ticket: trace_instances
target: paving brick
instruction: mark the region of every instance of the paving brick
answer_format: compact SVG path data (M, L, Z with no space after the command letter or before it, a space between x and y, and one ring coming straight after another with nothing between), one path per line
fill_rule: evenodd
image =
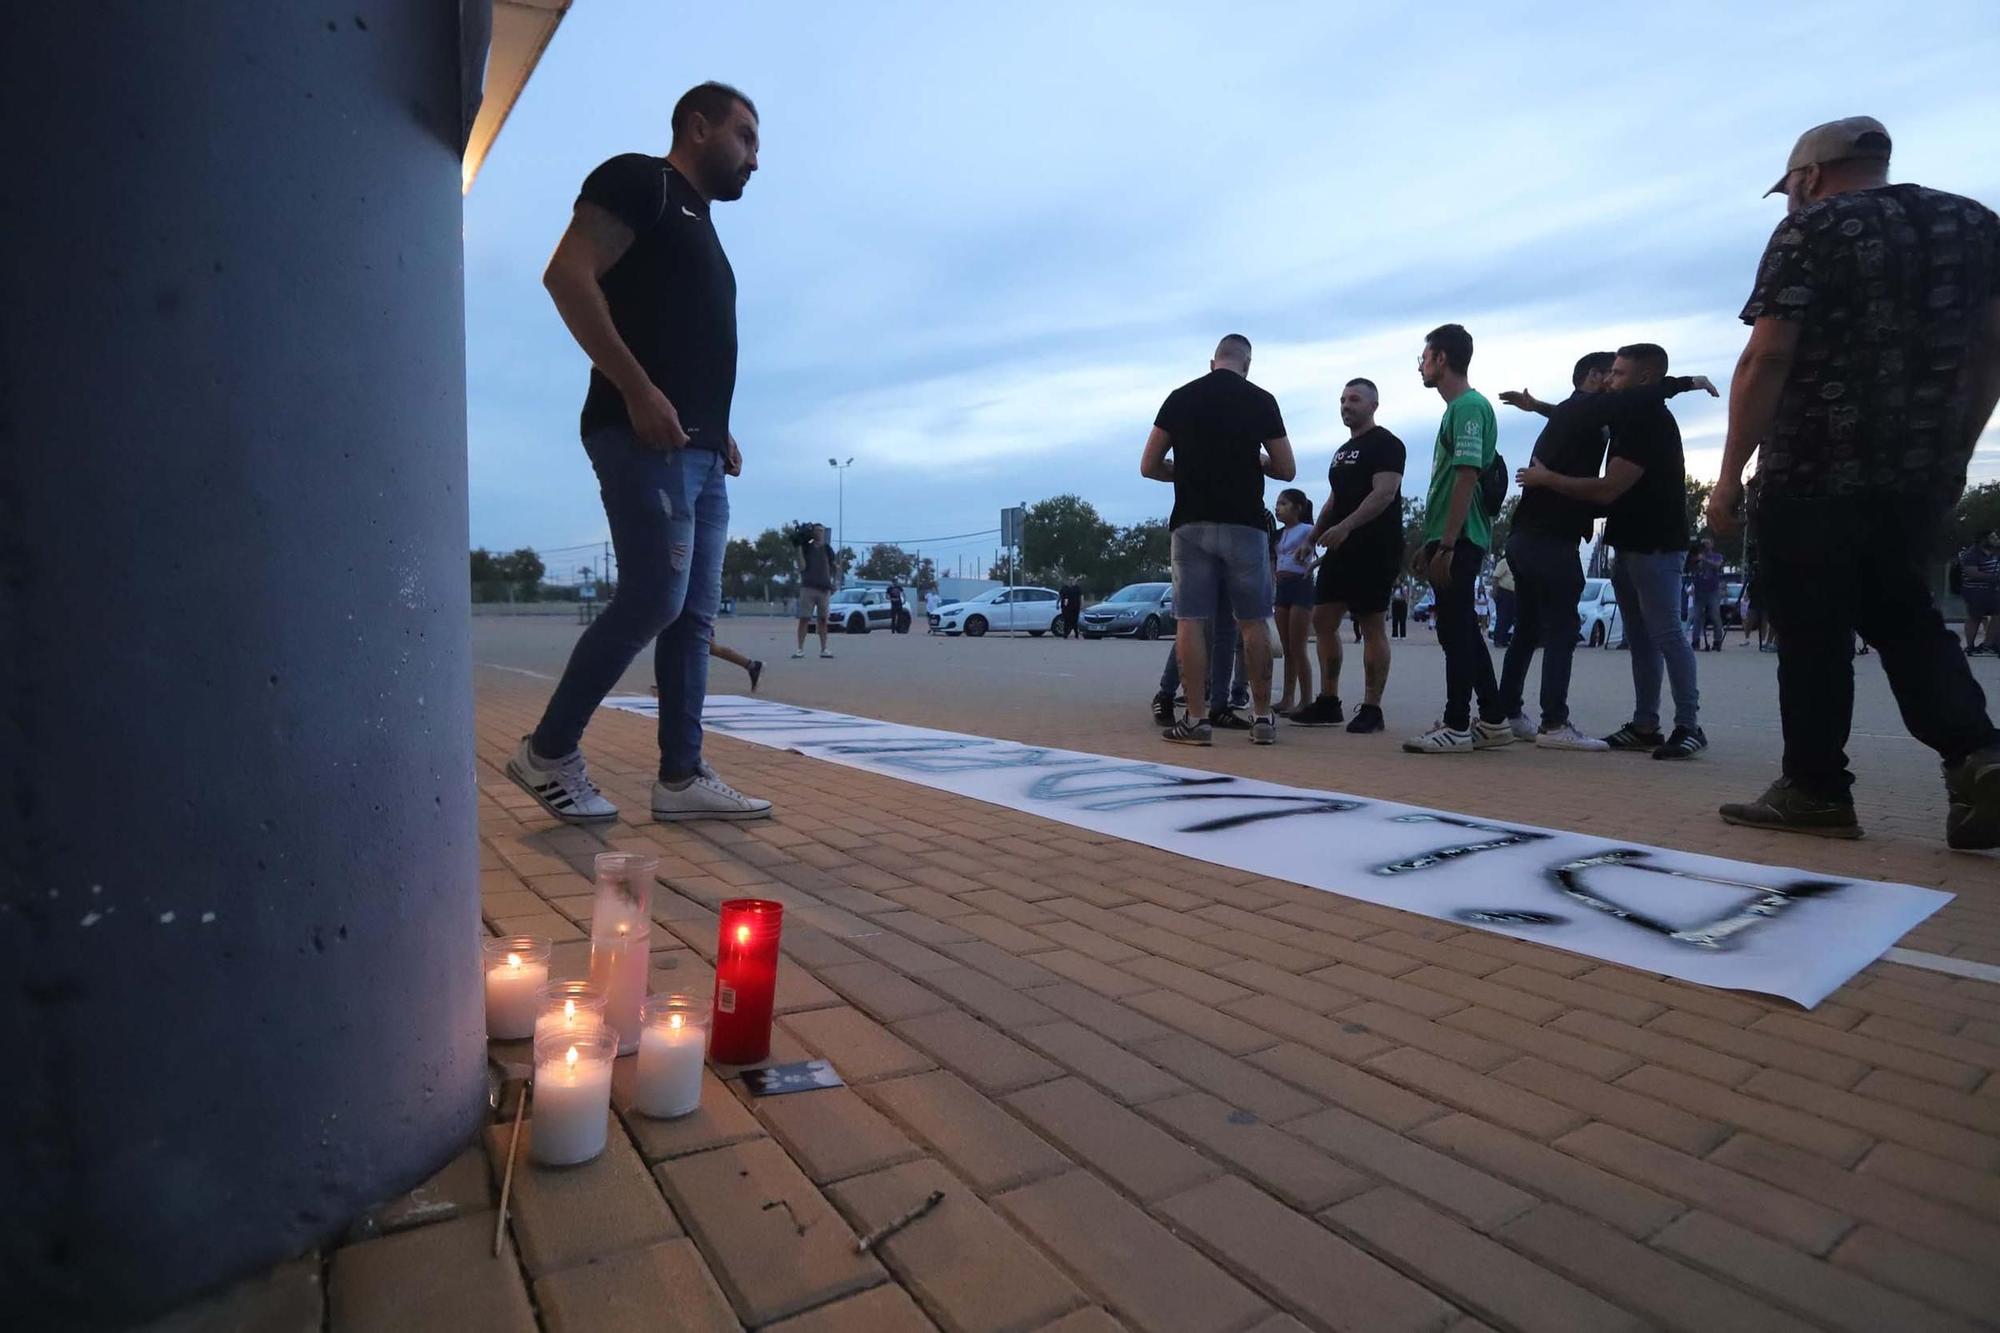
M1439 1290L1464 1307L1502 1326L1571 1331L1644 1329L1644 1322L1424 1205L1401 1191L1384 1187L1335 1206L1324 1215L1337 1229L1361 1239L1369 1248L1421 1276L1426 1286Z
M755 1103L756 1113L812 1180L822 1185L917 1157L921 1149L888 1120L848 1088L835 1087L760 1099Z
M1961 1030L1955 1035L1880 1014L1868 1014L1852 1030L1856 1035L1877 1039L1899 1048L1914 1048L1987 1070L2000 1069L2000 1045L1971 1038Z
M303 1256L240 1280L180 1307L160 1319L128 1328L127 1333L321 1333L327 1319L320 1256L312 1251Z
M976 970L1008 987L1022 989L1056 984L1062 978L1026 958L1022 958L982 939L939 947L955 960Z
M855 1005L882 1022L891 1023L924 1014L937 1012L949 1007L948 1001L880 963L870 960L820 969L820 979Z
M1146 1105L1142 1113L1172 1128L1180 1137L1194 1142L1296 1208L1312 1212L1369 1187L1370 1179L1318 1150L1215 1097L1201 1092Z
M327 1293L329 1326L333 1333L406 1333L414 1329L479 1329L483 1333L536 1333L537 1325L509 1237L504 1236L499 1260L492 1258L493 1220L490 1215L473 1215L341 1248L332 1257Z
M994 1193L1068 1168L1069 1160L1009 1114L949 1072L940 1071L870 1085L866 1094L944 1159L982 1194Z
M885 1280L885 1274L873 1257L854 1253L855 1236L777 1144L765 1138L663 1163L654 1171L702 1251L739 1318L751 1326L767 1323Z
M1415 1131L1416 1137L1490 1173L1594 1217L1638 1238L1645 1238L1686 1210L1682 1203L1628 1181L1581 1160L1470 1115L1456 1113L1424 1124Z
M1537 1139L1550 1139L1581 1125L1587 1118L1582 1113L1526 1090L1466 1069L1448 1060L1411 1047L1401 1047L1367 1061L1367 1068L1445 1103L1466 1110Z
M1529 1024L1542 1024L1565 1012L1564 1005L1513 987L1495 984L1479 976L1456 972L1434 966L1426 966L1404 975L1404 980L1435 992L1456 997L1470 1004L1501 1012Z
M1381 1002L1369 1002L1345 1011L1339 1016L1347 1025L1359 1025L1397 1044L1413 1046L1482 1072L1492 1071L1516 1054L1507 1047L1413 1015Z
M1464 1007L1467 1001L1458 996L1437 991L1413 983L1406 978L1387 977L1365 968L1343 963L1308 974L1310 979L1352 992L1364 998L1419 1017L1436 1019Z
M1496 1077L1658 1142L1698 1156L1722 1141L1730 1131L1725 1125L1698 1117L1656 1099L1526 1056L1494 1072Z
M857 1230L865 1232L891 1221L939 1190L946 1197L932 1211L878 1245L875 1252L929 1314L950 1333L990 1333L1035 1327L1085 1303L1082 1293L1022 1237L936 1162L920 1161L855 1178L833 1188L831 1197Z
M1816 1114L1830 1120L1854 1126L1881 1139L1893 1141L1990 1172L2000 1172L2000 1143L1992 1137L1882 1101L1839 1090L1779 1070L1766 1069L1753 1076L1743 1087L1745 1092Z
M901 1287L892 1284L878 1287L827 1304L767 1326L762 1333L933 1333L937 1326L921 1312L915 1303Z
M1667 1009L1687 1012L1737 1026L1747 1025L1765 1013L1772 1012L1773 1002L1725 993L1709 987L1649 975L1621 965L1609 965L1590 960L1589 969L1577 975L1586 982L1654 1002Z
M745 1064L727 1064L710 1059L709 1068L726 1081L736 1081L745 1071L812 1059L812 1052L785 1028L774 1025L771 1032L769 1052L763 1060Z
M1940 1333L1968 1328L1962 1322L1847 1271L1704 1212L1691 1212L1667 1227L1653 1242L1660 1248L1679 1255L1846 1333Z
M1484 1006L1469 1006L1440 1020L1443 1024L1504 1045L1522 1053L1536 1056L1607 1081L1639 1065L1639 1057L1605 1047L1547 1026L1542 1026Z
M893 1026L894 1031L988 1093L1003 1092L1056 1077L1062 1072L1058 1067L1006 1035L964 1013L952 1011L916 1018Z
M944 921L909 910L891 910L875 917L876 924L927 945L938 946L948 943L966 942L976 937L961 926L958 921ZM886 903L893 908L894 903Z
M851 1084L918 1072L934 1067L932 1061L857 1010L841 1006L790 1015L780 1020L782 1026L789 1030L817 1054L831 1061L845 1080Z
M1815 1153L1844 1165L1852 1165L1868 1150L1873 1140L1859 1131L1661 1066L1645 1065L1618 1080L1618 1086L1664 1101L1707 1119L1742 1128Z
M1270 1046L1278 1039L1273 1035L1208 1003L1192 999L1176 991L1161 989L1130 997L1126 1002L1131 1007L1189 1035L1233 1054L1241 1055Z
M1796 1015L1774 1012L1759 1018L1748 1030L1767 1033L1834 1052L1877 1067L1961 1090L1976 1088L1987 1072L1980 1066L1873 1036L1832 1029Z
M1251 1291L1085 1171L1074 1171L1000 1195L999 1205L1064 1264L1088 1290L1130 1325L1163 1333L1221 1333L1242 1327L1269 1308Z
M1615 1173L1816 1254L1825 1254L1851 1224L1848 1218L1816 1202L1767 1186L1734 1170L1681 1153L1608 1124L1597 1123L1563 1137L1555 1146Z
M983 913L1021 927L1027 927L1058 920L1055 915L1038 906L998 889L983 889L958 895L960 902ZM959 923L971 930L978 929L970 924L970 917L959 918Z
M921 881L918 887L884 890L881 895L911 910L933 918L944 919L968 913L972 910L948 894L929 887L920 886L922 881L933 881L949 886L962 884L965 888L977 888L978 884L952 872L940 872L934 867L913 866L906 873L909 878Z
M1156 982L1134 976L1099 960L1065 949L1036 954L1037 963L1077 984L1097 993L1112 998L1122 998L1154 989Z
M1125 1326L1099 1307L1091 1306L1071 1313L1043 1326L1037 1333L1125 1333ZM1249 1333L1263 1333L1265 1327L1261 1324Z
M1379 980L1397 977L1417 969L1423 961L1404 953L1386 949L1339 933L1328 933L1313 937L1311 947L1332 957L1338 966L1327 971L1338 972L1342 969L1362 971ZM1336 975L1317 978L1338 985L1343 984Z
M1215 1175L1218 1168L1171 1136L1077 1079L1070 1078L1026 1089L1007 1098L1007 1103L1073 1159L1146 1202L1174 1193Z
M987 943L1011 954L1028 955L1058 948L1055 942L1028 929L1024 926L994 914L977 913L956 918L954 924Z
M606 1254L680 1236L682 1229L647 1175L646 1167L631 1142L614 1121L605 1152L590 1162L564 1167L543 1167L531 1161L534 1120L532 1110L523 1123L510 1203L510 1223L530 1279ZM496 1181L504 1174L512 1124L489 1125L485 1144L490 1168Z
M1990 1249L1983 1259L1969 1263L1946 1255L1878 1227L1864 1226L1845 1239L1832 1258L1835 1265L1863 1273L1882 1285L1893 1287L1926 1301L1943 1306L1990 1327L2000 1313L2000 1275L1994 1271Z
M1669 1010L1648 1025L1651 1029L1686 1039L1704 1047L1738 1056L1768 1070L1777 1069L1813 1079L1835 1088L1849 1088L1867 1072L1867 1066L1858 1061L1768 1033L1756 1032L1695 1014Z
M1859 1095L1890 1102L1939 1119L1956 1123L1979 1132L2000 1137L2000 1099L1982 1097L1896 1072L1878 1069L1865 1076L1852 1090Z
M1556 1271L1667 1328L1694 1333L1781 1333L1804 1332L1812 1326L1594 1221L1555 1204L1545 1204L1502 1227L1499 1236Z
M1497 984L1513 986L1559 1002L1570 1008L1584 1008L1633 1024L1643 1024L1661 1013L1664 1007L1658 1003L1571 977L1566 977L1534 967L1512 966L1492 974L1488 979Z
M1379 1034L1368 1030L1359 1022L1323 1015L1274 996L1260 994L1226 1004L1225 1011L1279 1038L1291 1040L1336 1058L1357 1062L1392 1048L1396 1043Z
M1930 1247L1976 1263L1987 1263L2000 1253L2000 1226L1980 1221L1949 1205L1941 1204L1876 1178L1849 1172L1817 1156L1741 1133L1709 1156L1711 1162L1820 1203L1860 1221L1870 1222Z
M1442 1105L1343 1061L1335 1060L1297 1044L1283 1044L1250 1056L1253 1063L1278 1077L1390 1128L1404 1130L1446 1112Z
M1479 930L1470 930L1458 940L1462 947L1489 954L1510 966L1523 965L1564 976L1574 977L1590 971L1596 964L1595 960L1552 947L1496 933Z
M884 927L846 938L846 944L905 976L919 976L960 966L955 960L925 945Z
M491 1183L482 1145L472 1144L456 1156L451 1162L416 1188L371 1210L349 1227L345 1241L349 1243L494 1208L496 1192Z
M699 1109L685 1116L672 1119L654 1119L631 1108L636 1084L636 1057L625 1057L614 1064L612 1101L644 1160L649 1163L763 1136L764 1129L713 1070L705 1071Z
M1879 1143L1861 1160L1856 1169L1865 1174L1896 1183L1920 1193L1947 1200L1992 1219L2000 1220L2000 1176L1966 1171L1962 1166L1895 1143Z
M819 1009L840 1004L841 998L803 968L796 966L780 966L774 996L774 1013L782 1015Z
M1379 1178L1391 1181L1466 1219L1481 1230L1488 1230L1531 1207L1537 1201L1525 1192L1463 1162L1337 1107L1285 1124L1284 1129Z
M1064 1017L1118 1043L1128 1045L1169 1035L1168 1027L1134 1008L1110 999L1077 984L1066 981L1055 985L1036 988L1030 995Z
M1133 1105L1188 1091L1186 1083L1103 1037L1075 1023L1064 1022L1023 1029L1019 1038L1118 1100Z
M1186 966L1170 959L1151 955L1142 955L1119 964L1124 970L1208 1005L1217 1006L1250 996L1251 992L1245 988L1205 971Z
M1296 975L1261 960L1242 959L1216 969L1216 975L1246 987L1257 993L1274 996L1316 1013L1325 1014L1357 1002L1358 996L1350 992Z
M677 1333L739 1333L740 1325L693 1243L684 1238L607 1256L545 1277L534 1283L534 1295L549 1333L649 1333L660 1328L666 1311Z
M864 956L819 929L787 923L781 938L781 949L785 955L816 969L864 961Z
M1438 1329L1454 1312L1445 1301L1344 1239L1236 1178L1223 1178L1164 1201L1159 1209L1211 1254L1286 1307L1337 1329L1378 1331Z
M1327 966L1327 955L1238 930L1223 930L1207 936L1201 943L1229 952L1247 960L1255 960L1291 973L1302 973ZM1217 971L1228 964L1216 964Z
M983 1017L997 1026L1010 1029L1052 1022L1060 1016L1013 986L965 966L925 976L926 984L950 997L966 1009ZM1057 979L1054 974L1043 973L1046 980L1039 984L1049 984Z
M1033 930L1064 948L1101 962L1117 964L1141 957L1142 951L1101 931L1072 920L1065 919L1034 925Z
M1756 1064L1653 1029L1638 1027L1589 1010L1575 1009L1555 1020L1550 1026L1575 1037L1726 1086L1737 1086L1757 1070Z
M1245 1062L1188 1036L1176 1035L1140 1045L1138 1053L1178 1075L1190 1083L1221 1097L1275 1124L1310 1112L1320 1104L1316 1100Z

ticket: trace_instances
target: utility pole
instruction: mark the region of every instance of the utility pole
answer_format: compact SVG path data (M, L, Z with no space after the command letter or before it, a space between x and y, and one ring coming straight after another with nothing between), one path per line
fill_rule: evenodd
M838 480L837 487L837 522L834 554L837 562L838 553L844 548L844 472L852 466L855 460L851 457L843 462L833 458L828 459L829 464L836 472Z

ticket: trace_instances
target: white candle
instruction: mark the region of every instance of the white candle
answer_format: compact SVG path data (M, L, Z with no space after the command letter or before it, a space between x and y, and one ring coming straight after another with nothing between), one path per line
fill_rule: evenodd
M534 1034L539 1006L538 993L548 980L548 963L523 956L520 951L510 951L486 971L486 1007L489 1038L505 1040L527 1038Z
M538 1044L549 1032L570 1033L593 1031L603 1026L603 1018L594 1008L587 1006L580 1008L574 998L564 999L561 1009L545 1009L535 1021L534 1036Z
M629 922L621 921L610 931L593 940L591 960L591 981L606 994L605 1023L617 1033L619 1055L630 1054L638 1049L642 1009L647 991L650 941L650 928L635 929Z
M645 1025L638 1050L635 1107L651 1117L672 1118L688 1114L698 1109L701 1095L707 1030L702 1025L688 1022L684 1014L670 1013Z
M607 1141L612 1065L609 1035L599 1032L578 1035L574 1040L555 1039L537 1043L530 1144L532 1159L544 1165L568 1165L592 1160L604 1150Z

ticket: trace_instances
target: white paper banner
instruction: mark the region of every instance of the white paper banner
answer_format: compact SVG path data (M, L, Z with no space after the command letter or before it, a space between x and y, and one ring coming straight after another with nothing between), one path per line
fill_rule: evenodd
M1199 770L926 729L749 698L715 695L705 702L704 726L721 734L966 796L1178 854L1707 985L1779 995L1811 1008L1953 897L1920 887L1806 873ZM616 696L605 706L656 717L656 699Z

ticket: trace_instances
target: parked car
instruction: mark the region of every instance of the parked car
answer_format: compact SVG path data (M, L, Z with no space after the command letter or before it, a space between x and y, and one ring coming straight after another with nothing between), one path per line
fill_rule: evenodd
M1172 607L1172 584L1149 582L1127 585L1103 601L1084 609L1080 618L1080 628L1084 637L1093 640L1108 636L1132 637L1148 641L1172 630L1175 623Z
M989 632L1025 632L1037 638L1060 627L1060 598L1056 590L1040 587L1015 587L989 590L965 602L942 607L932 618L934 628L945 634L980 637Z
M828 626L830 631L861 634L876 628L888 630L892 627L892 608L885 592L878 588L864 587L845 587L833 593L829 603Z
M1411 620L1420 624L1426 624L1432 621L1435 605L1435 593L1427 589L1423 591L1414 604L1410 613Z
M1618 647L1623 645L1624 629L1611 579L1605 578L1588 578L1578 605L1580 624L1578 642L1593 647Z
M1742 619L1741 610L1741 599L1745 582L1741 579L1730 579L1723 583L1720 610L1721 622L1724 628L1740 628Z

